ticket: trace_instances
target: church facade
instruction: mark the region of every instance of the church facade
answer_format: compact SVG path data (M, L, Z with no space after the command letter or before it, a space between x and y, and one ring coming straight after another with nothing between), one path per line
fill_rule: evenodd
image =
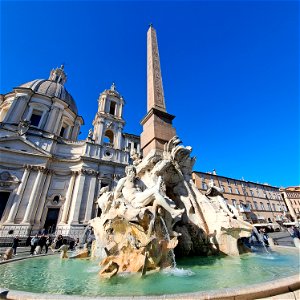
M94 129L90 131L86 140L78 140L80 128L84 123L83 118L79 115L75 101L64 86L67 78L64 66L52 70L48 79L37 79L14 88L12 92L0 96L0 236L6 236L10 234L25 236L32 234L44 229L51 233L67 235L71 237L78 237L90 219L100 214L96 203L101 187L107 186L114 187L119 178L123 177L125 167L130 161L130 152L140 153L139 136L123 133L125 122L123 118L124 99L116 89L115 85L101 93L98 100L98 109L93 122Z

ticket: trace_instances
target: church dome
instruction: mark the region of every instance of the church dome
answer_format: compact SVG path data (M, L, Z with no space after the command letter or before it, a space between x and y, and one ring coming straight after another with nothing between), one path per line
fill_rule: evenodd
M30 88L33 92L50 97L55 97L63 101L68 104L71 110L76 114L78 112L76 104L73 98L69 93L64 86L64 84L66 81L66 75L64 72L64 68L62 65L61 67L51 71L49 79L37 79L21 85L18 87L25 88Z

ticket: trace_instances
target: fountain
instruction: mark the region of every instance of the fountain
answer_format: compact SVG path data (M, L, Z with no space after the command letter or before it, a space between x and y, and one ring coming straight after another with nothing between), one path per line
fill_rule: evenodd
M260 253L249 253L250 246L243 242L251 236L254 227L241 219L237 210L225 202L221 189L211 183L206 193L202 194L196 187L191 176L195 158L191 156L192 148L183 146L172 125L173 116L166 112L155 31L151 25L148 32L148 113L142 121L143 129L141 144L144 158L137 153L132 153L132 165L126 166L126 176L120 179L115 189L110 191L108 187L101 188L98 200L101 215L91 220L82 238L83 247L70 256L77 259L62 260L56 257L41 257L7 264L5 268L0 267L1 287L7 287L11 289L41 293L37 296L12 291L8 293L8 299L51 298L43 293L70 295L85 295L94 297L99 296L138 296L155 295L158 299L161 295L181 293L196 293L183 295L185 298L208 299L241 299L236 296L243 295L248 299L260 298L297 290L300 286L298 275L299 269L299 255L268 251L267 255ZM275 278L293 276L274 283L265 283ZM225 289L218 293L208 295L207 290ZM263 283L251 288L247 285ZM262 242L261 237L257 234L258 242ZM236 290L229 289L236 286Z
M234 207L227 205L219 188L211 185L206 194L202 195L197 189L191 178L192 169L195 159L189 155L193 149L181 145L181 140L175 135L165 146L162 155L153 150L142 160L136 155L132 165L126 167L126 177L122 178L114 191L109 191L107 187L101 189L98 204L102 212L101 216L90 221L96 238L91 248L91 257L98 257L102 259L100 276L111 277L119 273L128 272L139 272L143 275L148 272L175 266L174 251L175 246L179 257L191 255L210 255L215 254L238 255L243 252L243 248L239 246L238 239L250 236L253 226L241 219Z

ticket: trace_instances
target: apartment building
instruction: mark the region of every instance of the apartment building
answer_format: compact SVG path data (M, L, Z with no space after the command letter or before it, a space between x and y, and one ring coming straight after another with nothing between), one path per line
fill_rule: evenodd
M280 188L281 195L284 200L285 203L288 208L290 216L291 216L294 222L296 219L300 219L300 186L293 186L295 187Z
M216 175L215 169L213 172L193 172L192 176L195 184L201 192L205 192L210 184L212 183L216 186L222 189L224 198L227 203L236 207L239 211L244 220L253 223L261 223L281 221L287 221L287 207L282 197L282 194L278 187L271 186L267 184L263 184Z

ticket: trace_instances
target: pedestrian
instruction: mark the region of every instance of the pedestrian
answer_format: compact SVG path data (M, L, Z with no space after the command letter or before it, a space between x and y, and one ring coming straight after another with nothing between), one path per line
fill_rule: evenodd
M76 238L76 239L74 247L75 249L79 248L80 244L79 238Z
M62 235L58 235L55 246L55 249L59 249L63 244L63 239Z
M48 252L48 249L51 244L52 240L50 236L48 236L46 237L45 248L45 254L49 253Z
M19 245L20 240L18 236L17 236L15 237L14 237L12 245L13 250L13 254L16 255L17 255L16 250L17 252L17 248Z
M294 236L298 238L299 240L300 238L300 234L299 230L295 225L294 230Z
M31 245L30 253L31 257L33 255L36 247L37 247L39 239L38 236L38 234L36 234L31 240L31 242L30 247Z
M29 235L26 240L26 245L27 247L30 246L31 242L31 236Z
M69 244L69 249L73 251L75 248L75 240L71 240Z
M43 248L46 244L46 238L45 234L42 234L42 235L39 240L38 245L39 246L41 247L41 253L43 250Z
M288 228L288 231L293 239L294 238L296 237L296 233L294 229L296 228L294 226L290 226L292 227Z

